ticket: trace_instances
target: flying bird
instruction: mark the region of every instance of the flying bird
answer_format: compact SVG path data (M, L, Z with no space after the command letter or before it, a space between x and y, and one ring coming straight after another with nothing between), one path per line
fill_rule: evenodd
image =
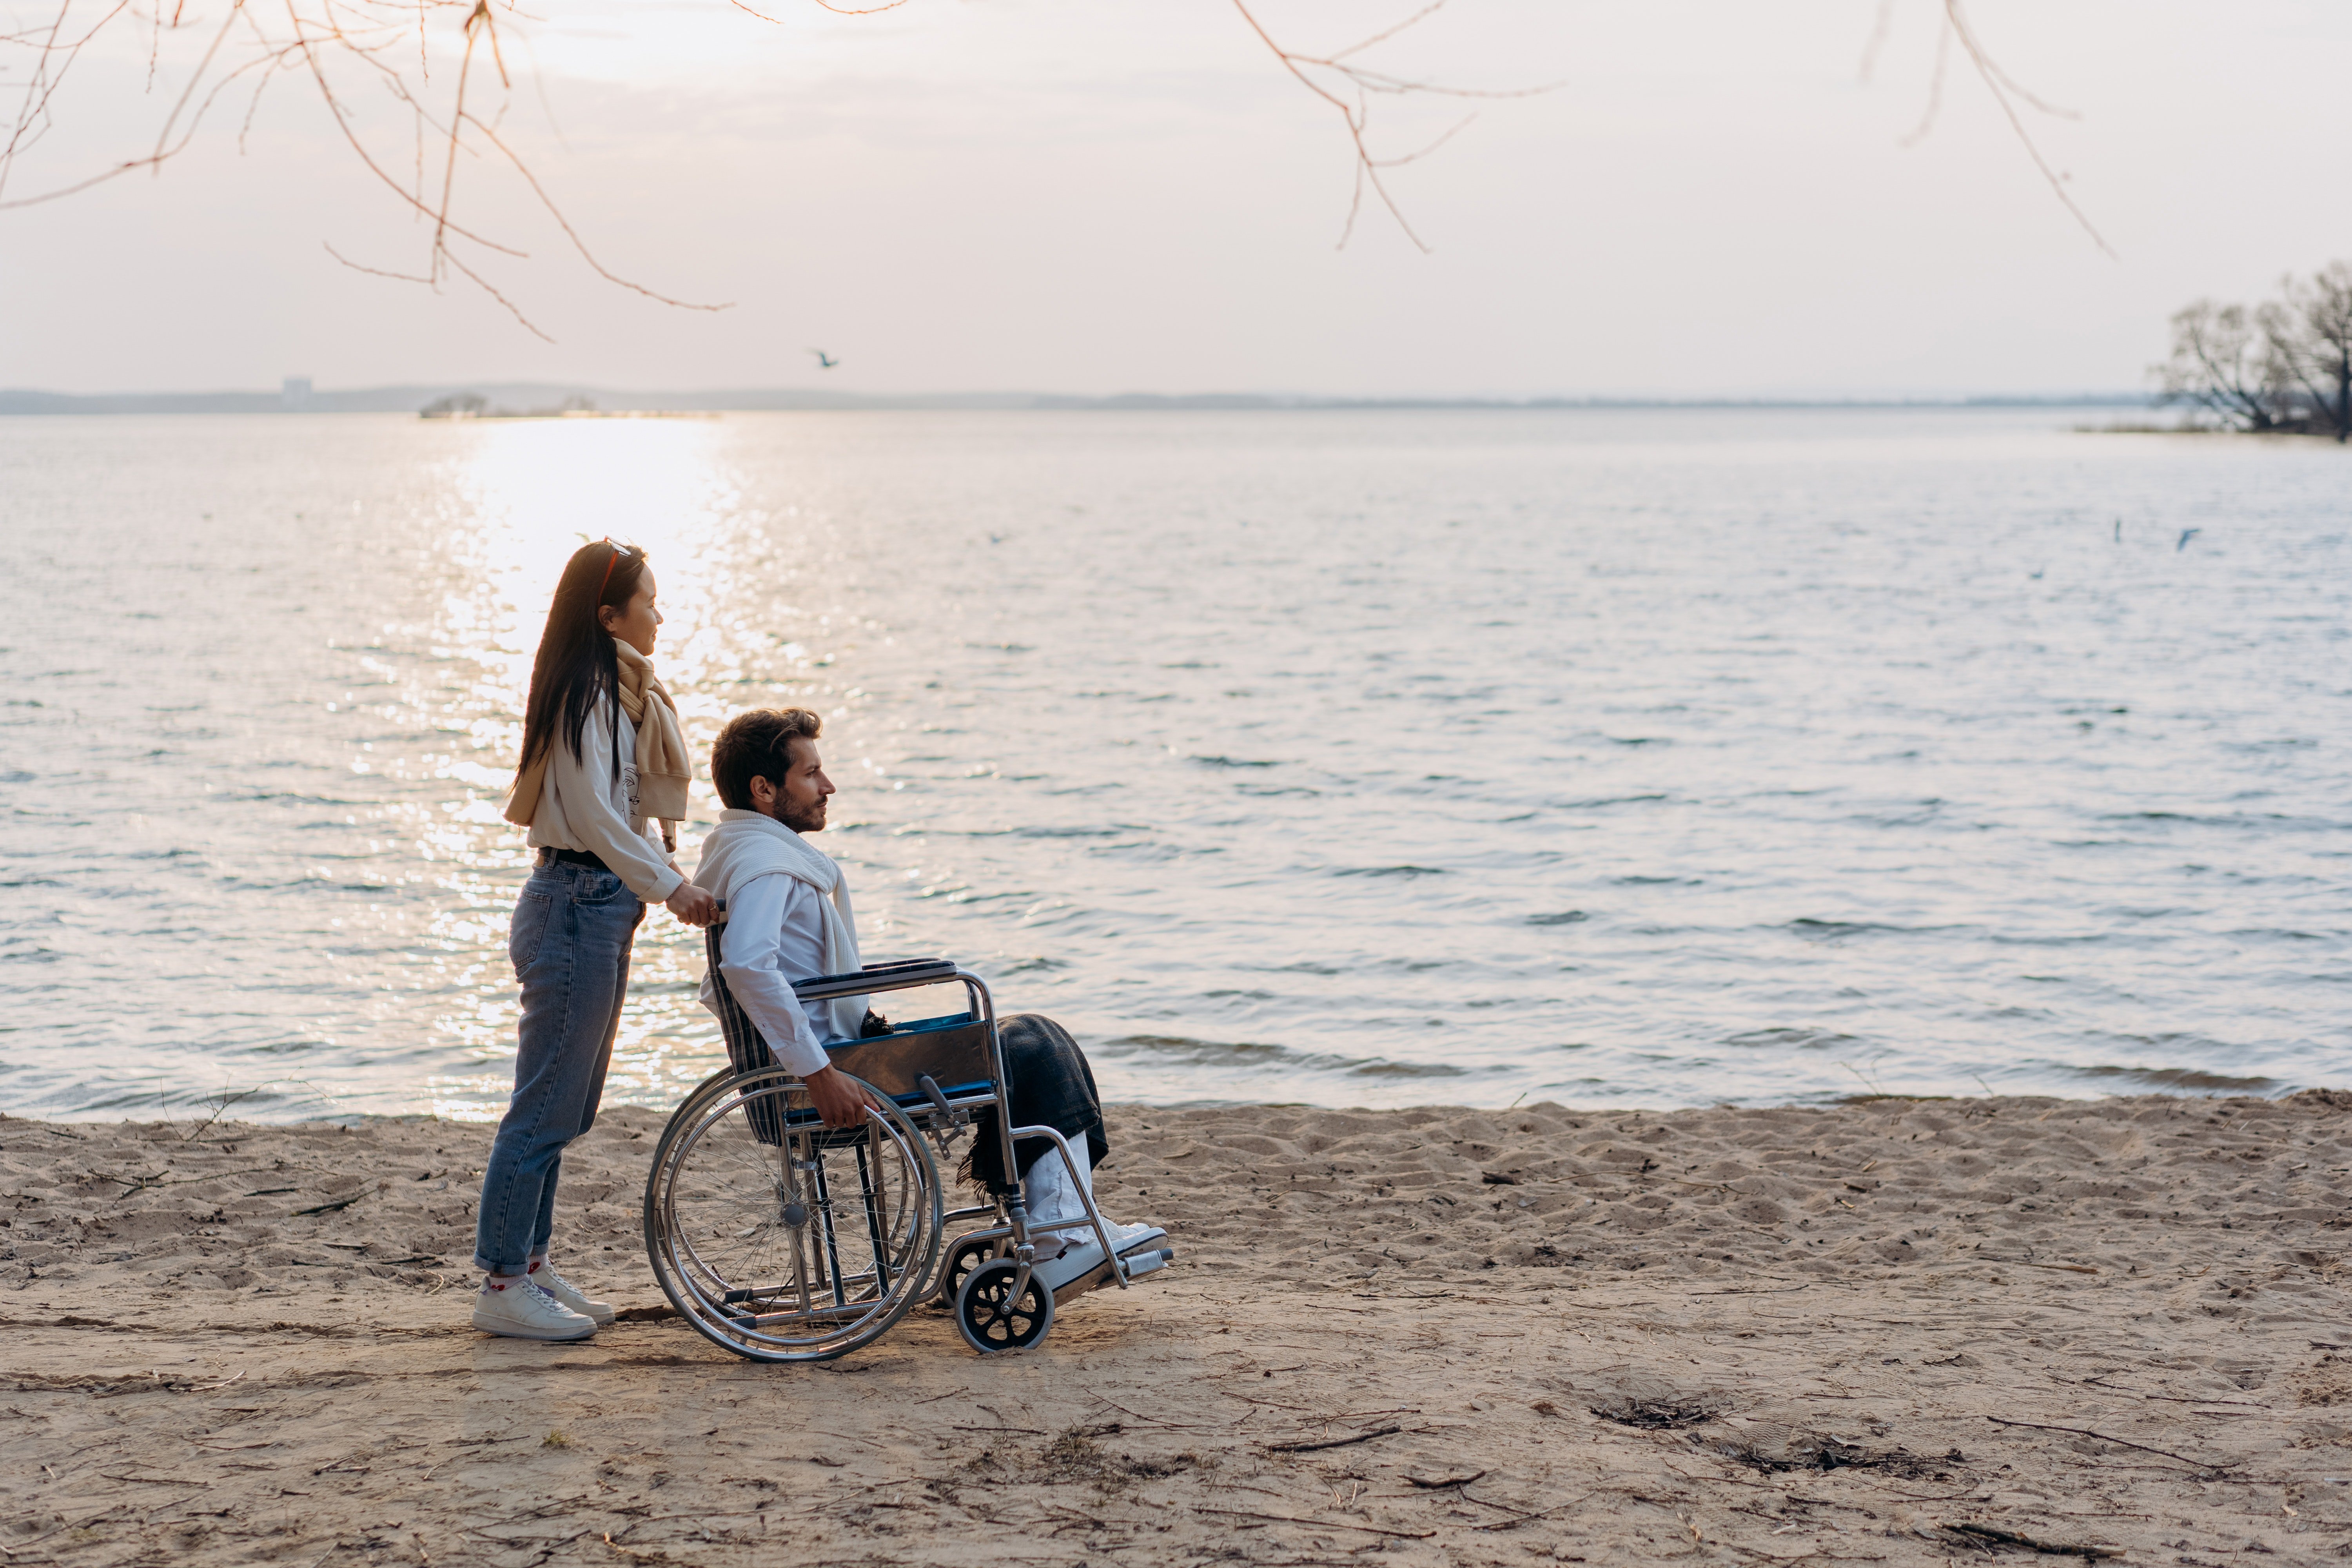
M2199 528L2192 527L2182 530L2176 545L2176 553L2182 552L2193 538L2202 531Z
M840 362L824 351L811 348L808 352L815 355L821 369L830 369L835 367Z

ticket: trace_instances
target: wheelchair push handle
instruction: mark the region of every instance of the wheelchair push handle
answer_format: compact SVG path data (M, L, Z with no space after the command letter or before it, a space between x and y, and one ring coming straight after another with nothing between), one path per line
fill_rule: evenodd
M903 961L867 966L855 973L817 976L792 983L794 994L804 1001L917 987L950 982L958 977L959 968L952 961L936 958Z
M792 983L796 996L804 1001L917 987L953 981L960 972L955 963L948 959L928 958L866 965L856 973L814 976ZM715 932L726 921L727 903L717 900L709 931Z

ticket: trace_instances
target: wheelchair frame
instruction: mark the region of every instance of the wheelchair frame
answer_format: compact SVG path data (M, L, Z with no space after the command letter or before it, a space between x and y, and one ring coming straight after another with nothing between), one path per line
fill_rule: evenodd
M868 966L856 974L821 976L793 984L802 1002L961 983L970 1006L962 1018L904 1026L888 1036L827 1045L830 1054L872 1057L897 1086L850 1079L875 1101L858 1128L826 1129L796 1077L779 1066L716 1071L679 1103L657 1141L645 1195L644 1229L649 1261L669 1303L703 1337L749 1360L826 1361L875 1342L919 1301L945 1302L968 1343L982 1353L1033 1346L1046 1337L1056 1305L1110 1281L1121 1288L1173 1259L1172 1250L1148 1247L1122 1258L1064 1135L1049 1126L1012 1126L1007 1076L992 994L984 980L946 959L927 959ZM985 1204L945 1211L933 1143L942 1158L964 1131L998 1139L1011 1190ZM1047 1139L1069 1173L1086 1210L1084 1217L1039 1226L1030 1219L1013 1153L1016 1142ZM919 1066L922 1034L976 1026L985 1037L987 1080L942 1086ZM1034 1276L1039 1235L1091 1230L1102 1258L1091 1270L1048 1292ZM856 1200L844 1201L827 1155L854 1152ZM791 1280L735 1275L780 1272L771 1250L789 1253ZM990 1222L941 1244L947 1226L978 1219ZM992 1132L971 1128L974 1111L992 1111ZM861 1240L866 1255L863 1267L847 1267ZM708 938L716 968L719 924ZM760 1159L756 1176L744 1163L747 1150Z

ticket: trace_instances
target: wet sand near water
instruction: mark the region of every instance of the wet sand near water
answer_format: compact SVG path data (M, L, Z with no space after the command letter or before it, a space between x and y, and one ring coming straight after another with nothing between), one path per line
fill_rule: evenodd
M1107 1206L1168 1225L1181 1262L1152 1280L1070 1303L1036 1352L976 1358L940 1313L919 1310L874 1348L817 1369L745 1364L668 1320L638 1247L637 1205L657 1114L619 1109L568 1156L558 1264L632 1319L568 1347L495 1340L469 1331L471 1214L489 1128L411 1118L338 1126L0 1123L0 1306L8 1342L0 1412L0 1542L11 1563L1942 1563L2071 1553L2170 1564L2352 1563L2352 1093L2316 1091L2284 1100L1878 1100L1815 1109L1622 1112L1113 1108Z

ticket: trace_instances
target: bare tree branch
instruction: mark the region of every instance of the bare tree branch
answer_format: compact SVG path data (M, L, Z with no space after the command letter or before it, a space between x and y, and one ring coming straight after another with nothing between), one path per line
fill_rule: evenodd
M1470 122L1466 119L1419 152L1401 157L1385 159L1375 157L1367 140L1372 97L1422 94L1456 98L1504 99L1534 96L1555 89L1557 83L1519 89L1468 89L1406 79L1349 63L1350 58L1402 34L1440 10L1447 0L1435 0L1388 27L1347 48L1324 56L1310 55L1279 44L1251 9L1248 0L1234 0L1234 5L1251 30L1288 72L1309 91L1341 113L1355 156L1353 195L1337 247L1344 248L1351 238L1361 206L1363 191L1368 184L1410 242L1425 254L1430 248L1416 233L1381 177L1381 171L1411 163L1436 149ZM1311 68L1335 77L1334 89L1309 74Z
M1937 48L1927 104L1919 123L1898 142L1905 147L1916 146L1930 133L1941 110L1952 45L1957 42L2000 109L2019 141L2063 207L2105 255L2115 259L2115 252L2066 188L2065 178L2051 167L2018 110L2019 102L2056 118L2078 120L2076 112L2053 104L2023 88L1997 62L1980 40L1964 9L1964 0L1937 0L1940 16ZM1894 0L1882 0L1871 36L1864 47L1860 74L1867 83L1891 28Z
M1953 38L1953 30L1948 16L1938 26L1937 48L1927 100L1919 122L1909 133L1898 139L1898 145L1907 148L1918 144L1930 133L1941 110L1945 84L1948 75L1950 46Z
M15 47L31 57L26 77L8 89L16 100L0 126L0 211L61 199L140 170L156 171L188 148L224 94L251 84L237 140L241 150L269 80L289 69L307 78L359 163L420 221L429 220L425 268L413 271L359 266L328 246L336 261L359 272L429 285L455 274L480 289L534 334L547 336L457 246L478 247L486 254L525 260L528 251L493 237L459 213L456 177L460 157L479 158L473 139L488 141L597 276L666 304L698 310L725 309L677 300L621 276L596 258L528 162L497 130L505 106L491 113L474 107L481 85L471 73L478 48L486 43L501 89L510 95L515 79L504 55L503 18L488 0L230 0L218 20L192 17L182 0L60 0L39 25L0 37L0 47ZM173 39L193 29L191 62L146 153L27 196L7 194L26 156L54 124L60 93L95 40L125 25L141 29L151 88L168 70ZM343 80L353 68L380 81L403 110L415 142L413 177L394 176L355 110ZM440 113L429 102L435 17L450 17L459 36L458 68ZM425 162L426 143L437 140L443 151L441 189L430 189ZM398 56L414 46L413 64Z
M1963 13L1963 0L1943 0L1952 31L1990 91L2016 135L2058 198L2103 252L2116 259L2116 254L2066 189L2063 179L2049 164L2025 126L2011 98L2012 94L2047 113L2074 118L2069 111L2054 109L2015 86L1986 53Z
M418 283L431 286L436 281L429 276L398 272L369 267L352 261L337 251L332 245L322 241L322 246L330 256L344 267L357 272L396 280Z
M465 116L507 159L540 199L546 210L572 241L587 266L608 281L667 305L684 309L714 312L732 309L731 303L704 304L677 300L656 292L612 272L598 260L520 157L506 145L491 128L469 113Z
M1858 68L1858 80L1866 86L1871 80L1877 59L1890 36L1895 0L1880 0L1873 28L1864 47Z
M217 26L189 15L184 0L58 0L40 24L0 37L32 58L0 133L0 211L64 198L141 169L154 171L187 149L222 94L251 79L240 144L269 82L282 70L308 78L359 163L421 224L430 223L421 273L359 267L329 251L353 270L433 286L454 272L484 290L530 332L543 334L456 246L520 261L529 255L461 217L456 185L460 156L482 158L481 142L519 176L582 259L600 278L666 305L708 311L729 307L685 301L614 272L598 258L519 149L498 130L513 89L499 10L487 0L230 0ZM1559 84L1502 89L1466 89L1375 68L1363 58L1434 16L1449 0L1424 2L1346 47L1320 55L1285 45L1259 18L1255 0L1232 0L1248 30L1294 79L1341 118L1352 158L1352 193L1337 245L1349 244L1370 193L1415 247L1428 250L1383 175L1435 153L1476 119L1470 114L1414 151L1387 155L1376 150L1370 129L1375 100L1413 98L1507 99L1548 93ZM201 27L189 45L194 59L147 153L28 197L7 194L22 160L53 128L60 91L90 45L124 23L143 30L149 88L169 73L174 38ZM1926 116L1906 142L1925 136L1935 123L1956 41L2061 203L2105 252L2114 254L2036 144L2019 109L2069 115L2021 86L1987 51L1959 0L1941 0L1937 60ZM405 111L410 169L396 176L338 81L354 71L375 78ZM446 18L457 33L455 80L441 89L431 74L436 18ZM486 41L505 97L493 112L476 108L475 53ZM1883 0L1861 66L1867 80L1889 33L1895 0ZM867 16L898 8L905 0L864 5L811 0L835 15ZM429 187L427 142L441 149L441 189ZM739 10L772 24L781 20L747 0L730 0ZM507 0L506 21L524 16Z

